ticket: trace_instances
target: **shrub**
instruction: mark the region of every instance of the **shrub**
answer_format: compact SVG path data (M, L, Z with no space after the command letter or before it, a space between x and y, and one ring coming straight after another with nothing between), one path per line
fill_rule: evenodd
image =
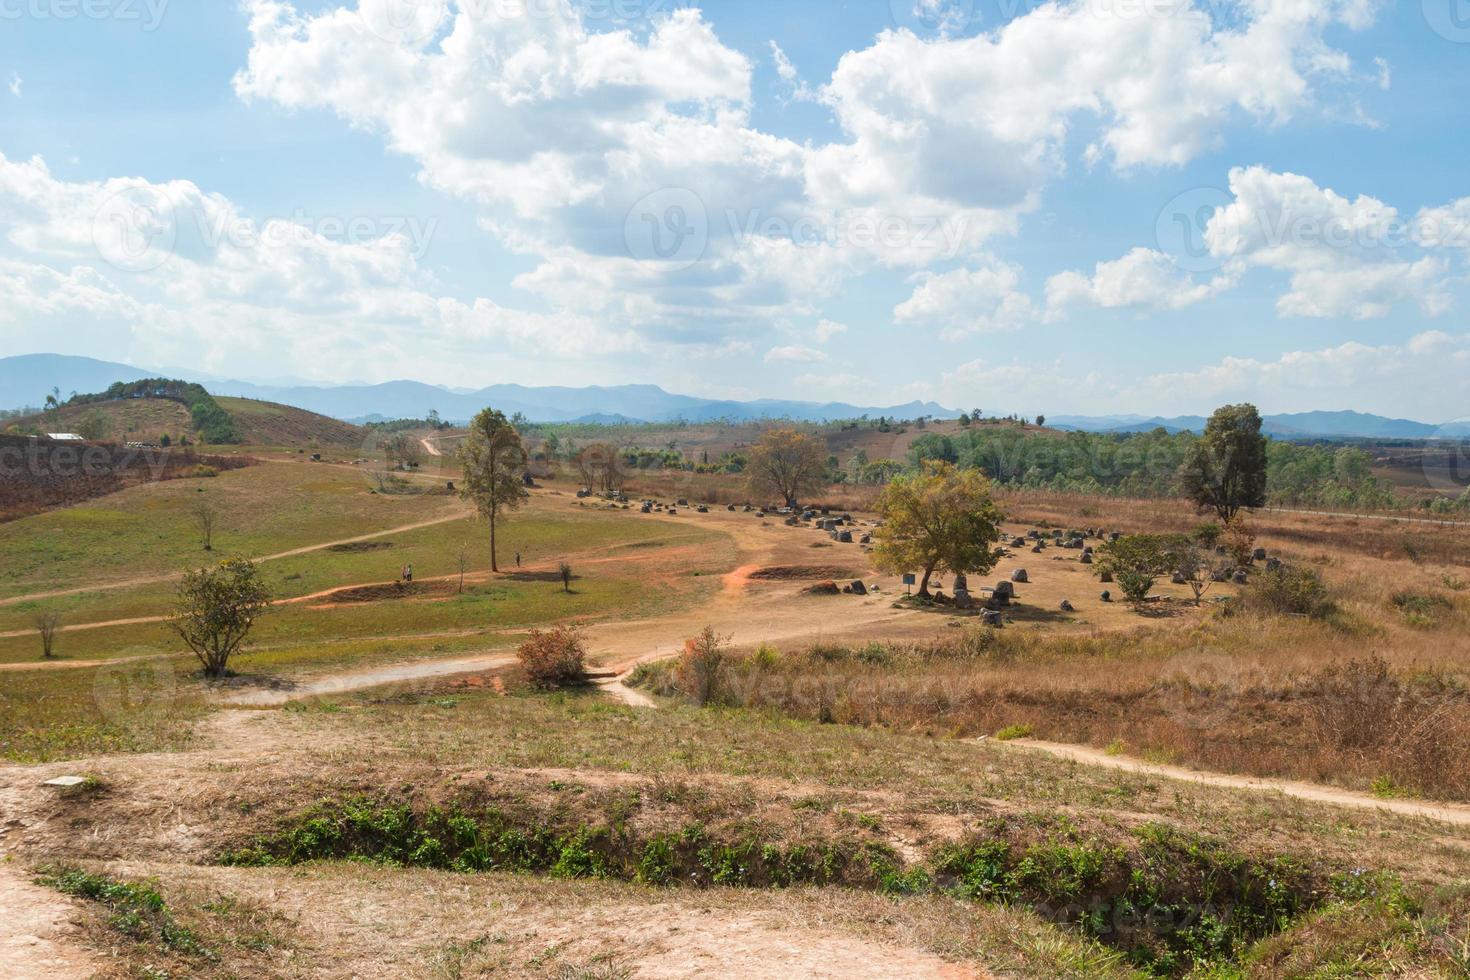
M1409 624L1415 626L1431 626L1435 624L1438 614L1452 609L1453 605L1448 599L1441 595L1430 593L1398 592L1391 597L1391 603L1404 617Z
M1247 524L1242 516L1237 516L1226 523L1223 533L1224 544L1230 556L1238 567L1251 564L1255 545L1256 537L1253 531Z
M686 641L677 673L678 688L695 704L701 706L707 704L714 692L725 655L723 647L725 639L717 635L712 627L706 626L699 635Z
M517 657L535 687L547 690L579 684L585 680L585 648L581 632L574 627L558 626L546 632L534 630L517 651Z
M1261 572L1255 576L1251 586L1241 595L1243 607L1266 614L1285 615L1300 615L1321 619L1331 616L1337 609L1336 603L1332 600L1318 572L1310 568L1290 568L1283 566Z
M1107 572L1113 575L1128 601L1136 604L1145 601L1158 577L1169 572L1177 563L1177 555L1181 543L1177 536L1146 534L1125 536L1102 547L1096 567L1100 573Z
M1209 521L1197 525L1190 536L1202 546L1213 549L1219 542L1225 530L1217 522Z

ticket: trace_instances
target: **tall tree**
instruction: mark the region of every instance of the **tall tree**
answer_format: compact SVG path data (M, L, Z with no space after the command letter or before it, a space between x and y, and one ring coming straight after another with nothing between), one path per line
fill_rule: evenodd
M994 568L1002 554L995 546L1000 539L1003 514L993 498L991 482L976 469L961 470L943 461L928 461L917 473L895 477L881 493L877 507L884 521L875 532L875 560L879 569L894 574L922 569L919 595L928 595L929 581L935 572L943 570L958 574L986 574Z
M240 648L257 618L269 607L269 595L255 564L245 558L233 558L216 566L186 573L179 586L177 604L168 625L197 656L208 678L225 677L229 660Z
M792 429L776 429L766 433L750 451L746 471L752 493L779 495L788 507L796 507L801 495L822 488L825 480L826 452L816 439Z
M464 472L461 495L474 501L479 513L489 523L491 568L493 572L499 572L496 543L497 523L502 514L517 508L530 496L522 484L527 462L525 450L518 432L502 412L487 407L476 415L471 423L469 433L460 451Z
M579 476L586 487L591 490L604 492L620 489L624 480L622 453L610 443L593 443L586 446L577 454L575 461Z
M1218 408L1208 421L1203 436L1190 447L1180 471L1180 481L1182 492L1202 509L1213 509L1223 522L1232 520L1241 509L1261 507L1266 503L1267 469L1267 441L1261 431L1262 421L1257 408L1249 403Z

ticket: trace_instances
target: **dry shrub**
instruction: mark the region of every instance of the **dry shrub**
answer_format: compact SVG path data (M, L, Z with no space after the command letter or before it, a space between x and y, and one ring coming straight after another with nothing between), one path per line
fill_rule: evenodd
M535 687L548 690L579 684L585 680L585 648L582 635L576 627L558 626L548 631L532 631L528 638L517 650L517 657Z
M1225 523L1223 531L1223 542L1230 556L1238 566L1245 566L1251 563L1257 537L1242 515L1237 515Z
M688 639L677 670L676 680L679 690L696 705L703 706L708 703L715 692L725 655L724 644L728 638L719 637L710 626L706 626L697 637Z
M1437 675L1423 675L1407 683L1396 677L1380 656L1326 667L1317 675L1310 702L1310 714L1323 744L1344 754L1345 767L1389 777L1393 784L1431 795L1464 796L1470 779L1459 762L1470 748L1464 699L1449 681Z

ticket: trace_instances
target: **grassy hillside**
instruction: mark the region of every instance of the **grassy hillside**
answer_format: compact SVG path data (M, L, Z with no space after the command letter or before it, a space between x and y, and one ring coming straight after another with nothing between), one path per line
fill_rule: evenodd
M13 423L15 430L24 432L32 425L42 432L76 432L87 428L87 420L97 413L103 418L105 430L100 437L117 442L157 442L165 433L174 441L185 435L192 437L193 423L188 409L179 402L165 399L130 399L102 404L65 405L58 410L19 419Z
M122 400L62 406L59 410L16 420L12 425L22 433L32 426L43 432L87 432L93 415L101 416L101 438L117 442L144 442L157 444L165 434L176 443L182 435L198 441L189 410L181 402L159 398L131 398ZM232 417L244 445L301 448L355 448L363 444L367 431L354 425L293 407L238 398L220 398L215 401Z
M351 448L363 445L367 432L362 427L301 409L273 403L240 398L220 397L215 400L229 413L241 431L247 444L265 446L316 447L334 447Z

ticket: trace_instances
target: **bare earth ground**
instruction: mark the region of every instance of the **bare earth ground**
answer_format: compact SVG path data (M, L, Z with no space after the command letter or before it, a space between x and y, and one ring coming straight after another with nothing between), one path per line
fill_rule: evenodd
M43 980L47 978L87 976L101 968L102 959L82 946L81 930L74 923L82 914L78 904L49 888L34 884L22 866L6 861L0 863L0 970L8 980Z

